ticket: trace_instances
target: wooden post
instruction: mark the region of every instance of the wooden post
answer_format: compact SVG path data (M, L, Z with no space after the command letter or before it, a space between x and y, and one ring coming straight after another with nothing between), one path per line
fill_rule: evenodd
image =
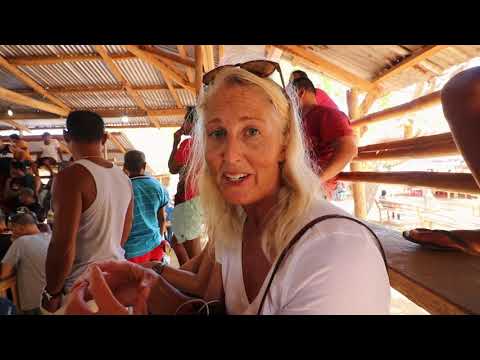
M203 69L203 50L201 45L195 45L195 89L197 97L198 97L202 85Z
M353 190L354 208L354 215L361 219L366 219L368 214L367 213L366 204L365 183L353 183L352 186ZM347 92L347 100L350 118L354 119L359 117L359 106L358 97L359 91L357 88L353 88ZM357 172L362 171L364 165L360 162L350 162L350 168L352 172ZM353 129L357 139L357 145L360 139L360 129Z

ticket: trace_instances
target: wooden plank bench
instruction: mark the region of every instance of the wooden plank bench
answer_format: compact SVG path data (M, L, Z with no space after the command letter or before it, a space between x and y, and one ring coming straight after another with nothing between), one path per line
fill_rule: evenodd
M405 240L399 232L388 229L380 225L370 223L369 225L379 238L386 254L390 281L391 286L431 314L480 314L480 258L459 252L430 250Z

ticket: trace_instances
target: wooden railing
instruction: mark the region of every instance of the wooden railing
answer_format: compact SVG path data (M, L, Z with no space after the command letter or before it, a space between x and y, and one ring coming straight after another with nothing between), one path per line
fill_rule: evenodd
M391 286L428 311L432 314L480 314L478 299L480 295L480 286L476 280L480 274L480 258L456 252L434 252L422 249L420 246L404 240L401 233L370 222L370 225L378 235L387 256L389 278ZM380 143L359 147L357 156L351 164L352 171L339 173L339 180L352 182L356 217L366 219L367 215L366 208L364 183L390 184L432 188L445 191L472 194L480 194L480 189L471 174L419 171L393 172L378 172L364 171L366 161L404 160L417 159L456 155L460 153L450 132L441 134ZM358 95L353 89L347 96L352 127L359 138L365 126L399 118L441 104L441 91L437 91L404 104L370 114L365 115L358 104Z

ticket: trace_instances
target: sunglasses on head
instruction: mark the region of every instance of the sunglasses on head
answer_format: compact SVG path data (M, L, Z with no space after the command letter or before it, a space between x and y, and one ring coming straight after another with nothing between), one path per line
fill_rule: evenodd
M223 69L231 67L239 67L257 76L262 78L266 78L270 76L276 70L279 72L283 88L285 91L285 85L283 75L279 64L275 62L266 60L255 60L233 65L226 65L218 67L210 71L203 76L203 84L208 85L213 82L215 78Z

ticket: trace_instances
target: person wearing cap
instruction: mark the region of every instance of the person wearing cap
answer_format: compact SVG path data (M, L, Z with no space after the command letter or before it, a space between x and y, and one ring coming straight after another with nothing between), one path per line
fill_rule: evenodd
M166 246L165 235L167 231L166 206L169 201L168 193L162 186L159 181L152 177L145 175L146 161L144 152L136 150L131 150L126 153L124 157L124 170L131 180L134 194L134 218L130 234L124 246L126 259L132 262L140 264L153 261L163 262L165 258Z
M0 279L4 279L9 277L16 273L20 304L20 309L23 314L40 314L40 304L42 291L45 285L45 261L51 236L51 233L45 232L41 232L37 225L37 220L34 214L27 212L18 213L10 218L9 225L12 232L11 239L12 243L3 259L1 264Z
M124 245L129 235L132 223L133 205L132 187L128 176L118 167L103 158L102 150L107 138L103 119L95 113L87 111L75 111L70 113L66 120L65 141L75 161L56 175L52 188L52 206L54 214L53 235L48 251L46 263L46 286L42 295L43 299L42 305L44 310L51 313L61 308L63 293L68 293L75 281L92 262L103 260L124 260Z

